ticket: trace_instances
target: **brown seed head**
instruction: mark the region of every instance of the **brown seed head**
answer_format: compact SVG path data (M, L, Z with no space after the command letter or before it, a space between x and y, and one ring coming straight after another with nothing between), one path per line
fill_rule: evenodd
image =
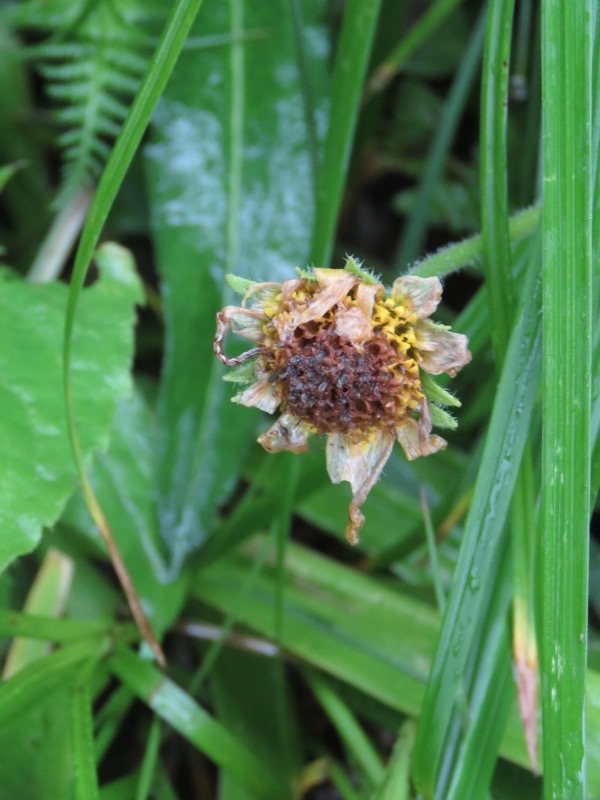
M279 346L273 353L273 363L266 369L271 372L270 380L280 384L286 406L298 418L312 425L318 433L333 433L364 432L374 428L387 428L391 430L406 413L417 405L422 396L417 367L413 366L414 376L404 367L405 355L398 353L383 333L375 334L370 340L360 347L339 336L331 327L308 323L297 328L291 343Z

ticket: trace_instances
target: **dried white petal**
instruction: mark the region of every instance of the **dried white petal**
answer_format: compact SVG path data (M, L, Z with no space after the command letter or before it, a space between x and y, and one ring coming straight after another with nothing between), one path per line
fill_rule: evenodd
M409 298L419 318L429 317L436 309L441 299L442 293L442 286L440 281L437 277L421 278L417 276L407 275L397 278L392 287L392 299L398 304Z
M271 453L283 451L289 451L295 453L303 452L308 450L308 439L312 430L311 426L288 412L286 412L263 434L258 438L258 442L262 445L264 449Z
M389 431L382 429L372 432L367 439L355 442L350 434L334 433L328 435L326 453L328 474L333 483L338 483L343 480L348 481L353 489L353 496L349 511L349 523L346 529L346 537L351 544L358 543L358 533L364 521L360 507L365 501L369 492L378 479L393 447L394 437Z

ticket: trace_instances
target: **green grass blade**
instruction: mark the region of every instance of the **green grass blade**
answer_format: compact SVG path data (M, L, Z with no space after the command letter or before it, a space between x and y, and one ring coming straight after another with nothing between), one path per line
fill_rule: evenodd
M242 784L266 800L281 797L281 787L277 786L268 768L259 763L248 749L194 701L192 697L148 662L142 660L129 650L120 650L110 659L110 666L114 673L144 702L160 717L218 765L234 774Z
M98 778L97 778L94 746L91 690L88 671L84 670L73 689L71 701L70 718L71 741L73 761L74 783L74 797L78 800L96 800L99 795Z
M486 798L514 694L507 611L510 603L511 591L510 571L511 563L509 551L505 551L498 566L498 576L481 637L483 651L477 654L473 670L473 685L471 689L468 708L469 722L464 734L459 725L455 725L456 757L449 760L445 784L441 790L438 783L438 796L443 796L445 800L477 800ZM455 741L450 741L448 752L454 752Z
M586 797L584 715L588 587L588 540L590 484L590 414L592 287L591 229L591 120L592 23L597 5L589 0L576 3L546 3L542 5L542 77L544 200L543 235L543 344L544 348L542 468L543 490L541 657L545 797L572 800Z
M140 770L138 784L136 790L135 800L148 800L152 789L152 784L155 772L157 768L157 764L161 741L161 720L155 715L152 721L147 739L144 756Z
M383 89L400 70L413 53L426 42L429 37L437 30L463 0L437 0L424 13L394 48L376 70L368 84L367 91L368 96Z
M407 720L401 728L390 759L385 780L382 785L374 794L371 800L407 800L411 797L410 790L410 758L414 744L416 732L416 723L412 720Z
M24 638L64 644L82 639L95 639L100 640L107 636L117 636L121 642L130 638L135 639L138 635L137 630L132 626L125 626L119 627L100 621L65 619L57 619L50 617L14 612L4 609L0 609L0 636L18 636Z
M331 91L331 105L329 115L329 124L324 155L317 181L316 223L314 231L311 257L312 263L318 266L327 266L330 261L338 215L341 203L344 183L349 165L365 76L380 8L381 0L349 0L345 7L342 27L337 48Z
M443 757L446 739L456 718L467 663L474 649L478 647L477 636L486 613L497 570L498 557L505 540L504 533L509 504L523 451L539 378L539 282L533 262L519 311L517 325L512 335L500 382L472 501L465 527L463 542L449 597L437 651L430 676L417 738L413 776L420 791L427 797L434 796L437 772ZM515 385L515 374L521 378Z
M94 643L82 642L73 644L31 664L23 669L12 678L0 685L0 728L11 724L14 719L25 713L45 696L49 694L58 687L68 684L82 665L98 655L98 646Z
M129 166L145 132L155 105L163 90L180 53L192 23L200 7L202 0L181 0L174 6L150 66L111 154L92 202L77 250L66 310L63 349L64 371L64 389L66 401L69 433L80 475L84 474L75 422L71 378L71 354L76 308L91 261L105 222Z
M498 364L502 362L511 331L511 319L514 308L512 287L511 258L508 224L506 125L510 51L514 0L491 0L488 13L483 71L481 114L481 173L482 233L485 256L484 263L492 326L492 340L494 344Z
M498 366L503 362L510 335L514 311L514 295L508 216L507 114L514 0L494 0L490 3L483 73L481 121L482 137L481 166L482 232L485 255L483 260L491 322L491 336ZM519 577L514 583L514 653L521 708L532 764L537 765L536 707L537 657L533 619L533 571L529 551L535 532L535 525L524 527L521 523L533 516L533 496L529 490L527 466L531 459L529 445L525 450L523 462L515 487L511 509L511 544L515 574Z
M313 693L323 708L336 729L341 740L346 746L354 761L373 788L382 782L384 775L384 769L378 754L348 706L337 693L332 686L315 672L304 671L303 675Z
M485 11L482 11L477 23L449 93L435 137L427 155L424 171L410 216L407 222L396 259L396 271L401 272L405 270L407 265L416 259L422 249L425 238L428 219L428 213L434 191L441 175L461 118L480 60L485 28Z
M336 678L365 696L363 710L371 707L371 698L402 714L419 716L439 628L439 620L431 605L400 592L392 585L318 555L306 548L290 543L286 558L286 622L283 632L283 645L290 654ZM223 558L198 572L192 589L197 599L226 614L234 614L240 622L272 640L275 635L273 608L276 589L274 566L266 566L241 604L239 587L267 540L263 537L247 544L240 553ZM590 669L588 711L590 790L591 796L600 796L600 674ZM518 712L513 706L502 743L501 755L523 766L528 764Z

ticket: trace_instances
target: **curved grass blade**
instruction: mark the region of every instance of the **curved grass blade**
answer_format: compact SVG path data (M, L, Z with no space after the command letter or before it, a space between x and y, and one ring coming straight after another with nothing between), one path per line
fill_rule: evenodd
M72 559L51 547L47 552L40 568L29 590L24 606L24 611L28 614L38 614L47 615L46 619L54 619L61 616L64 612L73 576L74 564ZM46 635L41 637L44 641L16 638L12 642L7 652L2 671L2 678L6 679L48 652L49 648ZM0 608L0 616L6 612Z
M136 789L135 800L147 800L151 795L153 778L157 769L157 765L161 741L161 720L155 715L152 720L146 744L145 751L139 775L138 784Z
M410 790L410 759L416 734L416 723L412 720L407 720L401 728L388 765L385 780L370 800L407 800L411 797Z
M73 396L71 356L74 324L77 305L96 245L113 202L150 119L154 107L168 80L202 0L180 0L174 6L146 75L111 154L101 179L83 230L76 256L66 310L63 347L64 377L64 389L69 438L88 507L103 536L137 624L153 650L159 663L165 663L164 657L148 623L123 562L86 474L76 424Z
M101 649L97 642L88 641L74 643L43 658L22 669L17 675L0 685L0 729L10 724L16 718L24 714L43 697L49 694L58 687L69 684L73 677L81 668L83 664L91 662L99 653Z

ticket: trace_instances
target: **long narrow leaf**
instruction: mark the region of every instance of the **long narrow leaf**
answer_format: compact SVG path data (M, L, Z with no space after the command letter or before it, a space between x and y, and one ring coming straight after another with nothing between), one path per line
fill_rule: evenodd
M546 2L542 6L544 216L543 297L544 301L543 442L542 626L541 637L545 797L572 800L585 798L585 743L584 716L588 586L588 540L590 481L590 413L592 292L591 215L591 71L592 25L597 9L592 0L573 3Z
M267 767L259 763L250 751L194 701L192 697L170 680L164 676L151 664L136 657L130 650L120 650L110 659L110 665L114 673L144 702L160 717L216 763L236 776L240 783L267 800L281 797L281 791Z
M96 769L93 735L92 704L89 671L84 670L75 684L72 691L70 714L71 744L73 757L74 783L74 795L77 800L97 800L99 790Z
M530 279L525 289L516 327L512 335L504 366L472 502L466 522L463 542L445 614L437 652L432 668L418 732L413 775L418 788L427 798L434 795L437 772L444 753L445 743L455 717L459 712L466 666L487 609L496 576L499 553L505 542L505 525L510 501L524 446L539 379L539 308L540 286L534 270L530 269Z
M332 102L330 110L330 118L323 162L317 179L317 212L312 249L312 260L315 265L327 265L330 259L337 220L342 198L343 186L349 165L361 96L381 0L349 0L344 10L344 19L337 49L331 92Z

